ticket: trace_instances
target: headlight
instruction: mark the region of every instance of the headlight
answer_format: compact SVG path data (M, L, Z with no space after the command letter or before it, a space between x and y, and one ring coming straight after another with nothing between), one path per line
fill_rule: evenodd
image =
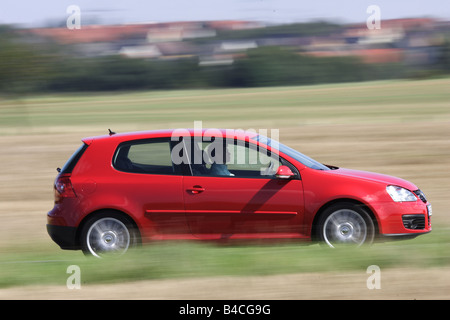
M417 201L417 197L410 191L404 188L390 185L386 187L387 194L388 193L395 202L408 202Z

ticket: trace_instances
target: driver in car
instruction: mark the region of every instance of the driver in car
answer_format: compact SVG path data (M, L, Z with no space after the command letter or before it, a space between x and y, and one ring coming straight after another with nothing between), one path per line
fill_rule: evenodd
M227 165L228 162L230 162L230 153L227 147L225 146L222 154L223 156L223 161L220 162L222 163L214 162L213 162L210 169L210 174L212 175L225 176L234 176L234 174L229 171Z

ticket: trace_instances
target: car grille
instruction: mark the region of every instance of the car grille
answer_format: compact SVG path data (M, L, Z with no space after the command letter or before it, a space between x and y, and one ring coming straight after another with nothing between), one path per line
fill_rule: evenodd
M406 229L419 230L425 229L425 215L417 214L413 214L415 215L404 215L402 216L403 224Z
M427 200L424 193L419 189L414 191L413 190L414 194L416 194L425 204L427 201Z

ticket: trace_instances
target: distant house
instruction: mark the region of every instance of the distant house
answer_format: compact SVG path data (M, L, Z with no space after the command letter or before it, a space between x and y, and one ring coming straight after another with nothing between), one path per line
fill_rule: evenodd
M176 59L198 57L200 66L228 65L245 56L247 50L267 46L277 46L288 47L295 51L318 57L358 57L363 63L381 63L406 62L412 64L429 64L436 60L437 50L439 43L436 33L437 28L443 32L449 28L448 24L424 17L423 19L404 19L382 20L380 29L369 29L365 23L345 25L334 33L312 36L300 36L296 34L285 34L278 36L266 36L261 31L257 37L237 40L221 40L215 37L219 31L227 31L267 27L263 23L257 22L233 20L215 21L187 21L122 25L91 25L81 26L81 29L70 30L66 28L36 28L22 31L34 37L47 38L62 44L70 44L75 50L74 54L86 56L96 56L116 54L132 58L161 59ZM201 41L195 41L199 38L206 39Z
M162 56L162 54L159 49L156 45L143 45L141 46L125 46L120 49L118 53L123 56L131 58L158 58Z
M26 32L37 36L50 38L61 44L78 43L110 42L119 40L128 37L133 37L146 38L157 42L162 41L171 41L175 40L214 36L216 30L236 30L240 29L261 27L263 24L244 21L212 21L208 22L188 21L186 22L150 23L121 25L82 25L80 29L71 30L65 27L55 28L39 28L27 29Z
M134 25L111 25L113 26L94 25L82 26L82 28L71 30L67 28L40 28L28 29L27 32L33 35L49 38L59 43L64 44L84 43L107 42L113 42L128 37L145 37L149 26L145 24L138 24Z
M313 38L310 43L303 47L306 54L318 57L354 56L360 58L362 62L371 64L374 63L392 63L405 61L407 59L412 60L417 59L423 61L424 50L427 54L430 50L429 42L430 38L425 35L413 37L409 35L417 30L432 30L437 20L425 18L423 19L403 19L383 20L381 23L381 29L369 29L366 24L354 24L348 25L340 35L333 37L328 36ZM423 50L410 50L411 45L417 46L421 46Z
M358 57L364 63L372 64L377 63L390 63L399 62L403 60L404 54L402 49L392 48L382 48L378 49L364 49L346 50L324 51L309 51L304 53L310 55L317 57L340 57L351 56Z
M125 25L89 25L83 26L79 29L71 30L67 28L37 28L25 30L30 35L46 38L64 45L69 44L75 46L77 54L88 56L97 56L107 54L119 54L127 57L138 58L148 58L173 59L189 57L203 54L206 47L208 50L207 54L214 54L214 47L202 45L193 45L188 42L194 39L212 37L216 36L216 30L235 30L261 27L263 24L244 21L210 21L204 22L200 21L182 21L180 22L152 23ZM257 46L254 42L250 44L244 43L224 43L222 51L240 51L249 46Z
M265 27L265 24L260 22L250 21L228 20L225 20L221 21L212 21L204 22L205 26L207 26L213 29L218 30L238 30L251 29Z
M215 51L220 52L235 52L244 51L250 49L257 48L258 46L256 42L256 41L249 40L246 40L242 41L225 41L220 44Z
M347 40L349 42L363 44L392 43L399 40L404 36L406 32L417 29L428 29L433 27L437 20L426 18L415 18L413 19L401 19L381 20L381 29L369 29L366 24L351 24L346 27L343 35Z
M152 28L148 31L147 36L147 41L151 43L162 42L177 41L181 41L191 39L200 38L213 37L216 35L216 31L213 29L208 29L202 28L198 29L190 28Z

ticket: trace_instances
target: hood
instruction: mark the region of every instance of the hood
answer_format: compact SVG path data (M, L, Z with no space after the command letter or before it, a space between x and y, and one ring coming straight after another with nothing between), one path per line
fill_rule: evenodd
M418 189L418 187L412 183L406 180L396 177L383 174L376 173L364 171L354 170L342 168L331 171L336 174L354 178L382 183L382 184L399 186L413 191Z

